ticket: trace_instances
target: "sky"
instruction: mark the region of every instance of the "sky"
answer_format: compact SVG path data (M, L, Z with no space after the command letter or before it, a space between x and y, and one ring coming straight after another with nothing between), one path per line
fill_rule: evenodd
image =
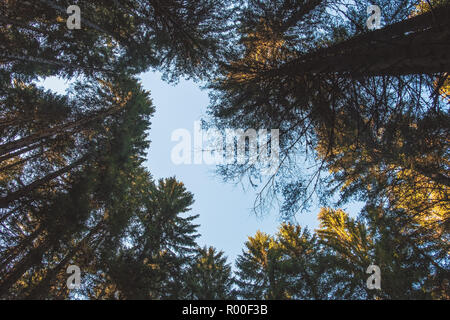
M146 72L140 77L144 88L150 92L152 101L156 109L149 132L150 145L145 165L155 180L162 178L175 177L184 184L187 190L193 193L195 202L191 207L190 214L200 214L196 222L200 225L198 230L201 235L197 241L200 246L211 246L223 251L228 258L228 262L234 264L236 258L242 251L249 236L253 236L258 230L274 235L281 222L278 213L274 209L263 216L256 216L252 210L253 204L256 197L256 190L233 183L226 183L222 181L221 177L216 175L214 165L199 164L174 164L171 159L171 151L178 142L171 140L172 132L178 129L185 129L194 135L194 122L200 120L206 116L206 111L209 104L208 91L200 89L200 84L191 81L181 80L175 85L164 82L161 78L161 74L153 72ZM311 231L318 227L317 215L320 208L312 205L309 213L303 213L296 216L296 222L303 227L308 227ZM38 83L49 89L61 93L67 88L67 83L57 78L48 78ZM358 212L361 204L352 204L345 209L353 216Z

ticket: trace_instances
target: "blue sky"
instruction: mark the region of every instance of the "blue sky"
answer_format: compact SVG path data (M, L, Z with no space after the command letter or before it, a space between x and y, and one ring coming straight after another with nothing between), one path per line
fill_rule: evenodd
M150 134L151 143L146 165L155 178L174 176L185 184L186 188L194 194L195 203L192 207L192 213L200 214L198 221L200 225L199 231L202 236L199 240L199 245L210 245L224 251L229 258L230 262L240 253L248 236L254 235L259 230L273 234L280 223L276 212L270 212L262 217L255 216L251 209L256 196L255 191L235 184L222 182L221 178L214 173L215 166L202 164L178 165L173 164L171 160L171 150L178 142L171 142L171 135L174 130L181 128L187 129L193 136L194 122L202 119L205 115L209 101L207 91L200 89L198 84L191 81L182 80L176 86L168 84L162 81L159 73L146 73L141 78L144 87L150 91L156 110L152 123ZM316 220L317 212L302 216L297 219L302 225L317 226Z
M201 236L198 240L199 245L213 246L225 252L229 262L234 264L235 259L241 252L248 237L254 235L258 229L273 235L281 222L276 211L268 212L262 217L258 217L251 211L256 195L255 190L234 184L222 182L221 178L214 173L215 166L202 164L178 165L173 164L171 160L171 150L177 143L170 140L173 131L180 128L187 129L193 136L194 122L204 118L209 101L207 91L199 89L199 84L192 81L181 80L177 85L172 85L162 81L159 73L148 72L141 76L142 83L145 89L150 91L153 103L156 108L149 134L151 144L148 153L148 159L145 164L155 179L170 177L174 176L185 184L187 190L193 193L195 202L192 206L191 213L201 215L197 221ZM312 206L309 213L301 214L296 217L296 221L304 227L308 226L311 231L318 227L317 216L320 208ZM67 84L57 78L49 78L39 84L63 94ZM353 215L357 213L359 205L350 205L347 211Z

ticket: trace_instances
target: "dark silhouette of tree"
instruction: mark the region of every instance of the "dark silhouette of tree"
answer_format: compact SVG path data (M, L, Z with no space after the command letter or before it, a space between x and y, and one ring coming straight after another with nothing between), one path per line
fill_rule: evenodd
M186 274L186 298L190 299L209 300L219 300L234 299L235 297L233 290L234 280L232 274L231 267L228 263L223 251L218 251L212 247L204 247L197 250L197 256L190 262L190 266Z
M221 130L229 128L280 129L280 160L275 174L268 179L261 175L261 163L228 164L220 167L219 172L227 181L248 176L251 184L260 189L255 209L265 211L275 195L285 197L282 214L290 215L307 210L311 201L318 197L325 201L342 187L342 182L357 184L362 188L348 188L343 198L360 197L367 182L363 176L374 181L372 173L374 168L381 169L413 170L414 174L428 178L436 187L448 193L448 101L445 97L445 84L448 78L448 48L427 45L420 41L433 41L438 46L448 43L449 2L443 1L427 12L417 15L414 1L380 1L386 26L379 30L368 31L364 24L367 18L365 5L359 4L355 8L342 5L334 7L320 1L299 1L295 7L291 1L251 2L242 10L239 42L240 54L230 57L228 64L222 68L217 80L211 84L210 125ZM306 170L301 160L307 160L306 164L310 169ZM333 169L333 176L329 177L326 172ZM331 17L329 11L337 13L335 18Z
M137 189L131 198L138 206L119 239L115 242L104 245L92 253L96 257L93 263L89 262L89 271L86 277L87 284L82 292L87 296L94 299L176 299L183 298L184 282L184 275L195 254L196 245L195 240L198 236L196 232L197 226L193 222L197 215L182 217L182 214L190 210L189 206L193 203L193 197L185 188L182 183L172 178L160 181L156 184L144 176L136 182Z
M449 137L448 90L450 66L450 1L379 0L376 4L383 8L383 28L373 31L366 30L366 3L344 3L315 0L238 1L204 0L164 0L78 1L56 0L23 1L11 0L0 3L0 299L67 299L75 296L66 286L66 268L74 263L83 271L83 284L77 295L95 299L449 299ZM282 224L274 237L261 232L249 238L236 262L237 272L234 278L222 251L197 245L197 215L186 216L194 197L175 177L155 182L143 165L149 144L147 134L154 109L149 95L135 77L146 70L159 70L169 82L184 77L207 81L211 91L210 125L218 129L280 129L280 160L273 176L262 177L263 163L234 163L218 168L226 180L248 176L253 187L261 187L256 209L264 211L277 195L284 198L279 211L285 219L307 210L310 203L318 198L325 204L337 197L337 207L356 198L366 204L356 219L340 209L323 208L319 215L320 227L313 233L289 223ZM74 81L64 96L39 87L34 82L52 76ZM382 271L381 291L373 291L366 287L366 268L375 263ZM66 7L75 4L81 7L82 30L68 30Z
M78 262L87 270L106 269L116 260L125 263L113 255L120 247L132 220L142 218L142 208L146 207L151 218L158 209L167 215L164 199L151 203L145 197L155 189L148 174L140 168L149 144L146 133L150 125L149 119L154 111L148 93L141 88L134 75L150 69L162 71L166 78L174 81L181 76L200 78L207 77L209 72L228 50L224 42L230 29L228 22L231 13L229 2L213 0L197 1L90 1L40 0L31 2L9 1L0 3L0 133L0 217L1 225L0 248L0 296L11 298L66 298L70 294L65 285L65 270L70 263ZM166 278L155 283L165 288L157 294L177 297L181 269L185 267L190 246L194 247L192 218L173 217L159 236L161 251L152 252L156 234L151 232L145 240L149 243L143 255L166 255L161 263L167 265L162 275ZM36 86L33 81L52 76L76 81L66 95L59 95ZM67 6L80 5L82 30L69 30L66 25ZM186 195L175 204L181 206L171 214L184 212L192 196ZM122 288L124 297L152 297L153 293L132 292ZM135 179L140 179L142 190L135 187ZM177 184L169 179L167 183L172 187ZM122 286L124 279L113 279ZM143 263L138 256L135 261Z
M45 281L49 281L52 274L66 266L67 262L79 251L76 249L95 235L89 231L98 227L111 238L122 230L124 224L130 217L126 210L127 200L130 196L128 190L133 180L133 173L143 160L148 143L146 139L146 130L150 124L149 119L154 110L146 93L134 79L119 79L117 83L105 82L101 85L84 84L83 88L77 88L81 111L83 99L89 99L90 104L84 104L85 107L115 110L102 117L92 117L90 122L82 121L79 127L70 135L77 143L64 149L49 150L44 153L44 157L22 167L8 183L10 190L16 183L20 190L7 193L2 199L5 206L1 217L3 221L1 239L2 249L0 293L6 296L13 285L23 286L22 276L27 280L24 290L33 285L33 279L26 279L41 274ZM39 178L24 186L22 181L39 174L45 178ZM51 168L61 162L64 169L55 170ZM45 174L45 167L49 167L50 174ZM22 291L17 288L12 288L12 293L16 290ZM68 167L64 162L72 163Z
M222 41L226 39L229 32L230 1L207 0L195 1L174 0L166 1L155 0L149 1L134 0L110 1L105 0L85 1L51 0L39 0L30 2L14 1L3 2L0 7L0 13L2 53L0 57L2 64L2 72L17 74L28 79L43 76L57 75L69 78L75 75L103 76L107 74L125 72L129 74L136 74L144 71L151 67L162 71L174 80L181 75L201 77L208 75L208 69L224 56L226 47ZM67 15L66 10L69 5L79 5L81 12L81 30L68 30L66 23Z

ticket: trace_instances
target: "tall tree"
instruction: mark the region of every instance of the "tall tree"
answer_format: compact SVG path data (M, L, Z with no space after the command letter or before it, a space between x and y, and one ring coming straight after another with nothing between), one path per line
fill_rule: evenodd
M190 262L190 266L186 273L186 298L204 300L220 300L231 299L235 298L233 290L234 280L232 274L231 267L228 263L223 251L218 251L212 247L198 248L196 257Z
M99 76L124 71L130 74L137 74L151 67L161 70L174 79L180 75L195 76L205 76L209 68L224 55L226 46L219 40L225 40L229 31L230 6L228 1L209 0L193 1L178 0L162 1L158 0L146 1L140 0L110 1L102 0L88 1L40 0L31 2L13 1L2 2L0 9L0 37L3 51L1 58L3 71L34 79L38 76L56 75L70 78L75 75ZM70 5L78 5L81 11L81 30L69 30L65 24L69 15L65 12Z
M317 232L323 244L330 250L325 251L330 260L329 280L336 285L332 295L339 299L365 299L374 297L384 299L448 299L448 289L447 291L449 263L447 255L448 245L446 239L429 238L429 231L422 229L417 229L414 224L409 218L394 212L387 212L380 208L367 206L363 218L356 220L351 218L341 210L322 209L319 217L321 222L320 228ZM367 288L366 283L368 276L365 271L372 264L379 266L381 273L381 290L371 290Z
M53 153L65 161L69 160L72 153L79 159L74 162L78 165L66 170L58 170L19 189L27 189L30 193L12 193L16 197L10 198L11 193L4 196L10 203L2 216L4 222L2 236L2 279L0 286L3 296L28 271L35 269L48 268L46 274L51 273L52 265L57 264L60 259L68 262L67 253L60 253L62 249L74 255L78 252L73 249L101 219L108 220L100 231L105 231L111 239L115 234L120 233L130 216L126 212L127 199L134 172L142 162L145 150L148 146L146 130L150 124L149 118L154 111L147 94L134 79L116 79L116 83L104 82L102 86L87 84L78 89L80 102L88 98L92 104L84 104L93 108L105 105L116 111L103 118L93 118L93 122L84 122L79 131L79 136L73 136L76 141L88 147L73 150L67 155ZM32 167L21 173L26 180ZM36 269L24 277L36 275ZM94 105L95 99L100 104Z
M198 1L113 1L90 1L41 0L32 2L8 1L0 4L0 37L3 49L0 58L0 167L0 199L2 230L0 241L0 294L4 297L67 297L68 291L63 287L54 286L56 280L64 276L65 266L86 251L105 254L118 248L131 218L145 203L144 199L134 195L133 179L146 174L139 168L148 145L146 134L153 109L147 94L132 76L153 67L173 80L182 75L196 77L206 76L209 68L225 54L226 46L219 42L227 37L230 10L228 2L212 0ZM33 81L49 76L79 80L65 96L52 93L36 86ZM66 25L67 14L66 10L69 5L78 5L81 9L81 30L69 30ZM180 222L178 227L189 233L188 222ZM173 286L178 282L171 279Z
M251 299L420 299L448 299L449 264L448 253L448 235L441 238L433 237L429 229L416 227L416 222L409 217L378 207L367 205L364 210L364 214L357 219L352 218L342 210L323 208L319 214L320 225L313 236L306 231L302 232L299 225L282 224L275 238L259 232L246 243L246 250L237 258L237 291L240 297ZM367 281L370 275L365 272L371 264L380 267L381 288L377 290L367 287Z
M189 207L194 201L191 193L187 192L183 184L172 178L159 181L156 185L147 178L138 183L139 187L133 198L140 206L128 223L127 228L118 242L104 246L95 253L96 258L86 278L87 285L83 289L84 294L89 297L97 299L175 299L183 297L184 285L184 276L190 262L195 256L196 245L195 240L198 236L196 232L197 225L192 224L197 215L184 217L181 215L191 209Z
M211 124L220 130L231 128L280 129L280 160L273 176L267 182L261 174L262 163L233 163L219 167L219 172L227 179L249 176L251 184L259 188L258 205L275 194L287 198L282 213L289 216L307 208L315 193L322 199L327 199L339 187L328 188L329 178L325 174L331 163L343 166L336 175L350 175L343 167L347 159L360 169L356 174L361 174L369 168L393 167L411 169L441 186L448 186L447 106L448 102L439 95L448 76L446 63L440 63L436 68L425 60L437 55L446 57L447 49L421 45L408 37L432 39L435 31L438 38L448 36L447 27L448 2L439 3L432 11L410 17L416 9L417 1L379 1L385 21L393 22L380 30L369 32L365 26L367 18L365 4L358 3L355 8L343 5L329 7L327 3L319 1L299 1L295 7L291 1L264 2L260 1L249 1L242 11L239 42L240 55L232 56L218 75L218 80L210 84L212 101L210 108ZM419 54L419 50L398 51L396 45L411 41L410 45L430 48L430 52L420 53L424 58L420 64L431 68L414 69L414 60L397 54ZM363 166L367 159L365 152L369 153L373 166ZM300 160L309 160L311 170L306 170ZM341 131L346 131L347 125L350 133L340 140ZM354 189L349 193L356 197L360 195ZM366 60L357 62L360 53ZM377 58L371 58L376 51ZM264 206L256 206L264 211Z
M310 235L309 230L303 230L298 226L290 224L281 224L276 237L272 237L259 231L245 243L246 249L237 259L236 263L237 269L237 292L239 297L246 299L326 299L327 285L322 279L324 266L316 238Z

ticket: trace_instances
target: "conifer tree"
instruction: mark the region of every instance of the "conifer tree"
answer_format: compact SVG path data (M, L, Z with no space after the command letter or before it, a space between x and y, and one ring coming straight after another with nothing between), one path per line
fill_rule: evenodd
M164 210L165 201L155 202L160 208L153 208L142 194L153 189L151 179L141 167L148 145L147 134L153 109L147 93L132 76L151 68L162 71L172 81L181 76L203 77L227 49L220 41L225 39L229 28L227 23L230 13L227 2L214 0L196 1L106 1L101 0L91 1L40 0L31 2L13 1L2 2L0 6L0 35L2 52L0 56L0 219L2 223L0 241L0 296L12 298L66 298L69 294L64 279L66 266L76 261L86 269L107 269L113 252L120 248L131 219L137 219L143 206L152 211ZM176 247L164 262L172 270L164 270L164 295L177 296L181 268L185 267L194 226L189 223L193 218L175 218L175 225L167 224ZM77 81L66 95L59 95L35 86L34 81L50 75ZM81 30L69 30L66 25L68 5L78 5L81 10ZM90 261L82 256L95 256L96 260ZM135 179L143 180L137 190ZM161 235L160 243L170 240ZM178 247L185 240L187 249ZM129 298L138 294L128 292Z
M419 58L422 69L409 64L415 59L402 57L396 48L406 41L431 50L422 56L431 60L434 54L446 57L447 49L423 45L408 38L432 39L434 34L439 38L448 35L447 28L448 1L437 3L431 10L415 16L417 1L381 1L377 3L382 9L385 28L371 32L364 26L367 18L365 3L354 6L327 7L328 3L317 1L299 1L295 7L288 1L265 2L249 1L242 11L239 43L240 55L232 56L218 75L218 80L210 84L212 101L210 107L211 125L221 130L240 128L244 129L280 129L280 160L275 174L267 182L261 174L261 163L232 163L218 167L225 180L246 177L259 191L255 209L265 211L264 201L275 196L286 198L281 213L288 216L306 210L312 199L319 197L325 201L345 184L367 185L365 178L375 181L373 171L379 169L412 170L414 177L423 177L444 193L448 193L447 99L440 95L447 80L447 61L434 68L433 64ZM361 196L359 188L348 188L342 199ZM327 177L327 171L336 166L341 168L333 171L334 177ZM307 171L301 163L304 158L311 169ZM407 184L410 189L414 188L413 178ZM372 52L377 52L377 58L370 59ZM403 52L407 55L416 50L408 49ZM366 60L358 62L359 53ZM332 12L340 13L333 18ZM397 72L397 67L406 71ZM437 40L436 43L450 42Z
M186 274L186 298L190 299L209 300L219 300L232 299L234 298L234 294L233 290L234 280L232 276L231 266L227 264L227 260L222 251L218 251L212 247L198 248L196 257L190 262L190 266Z
M246 249L237 259L236 264L238 271L236 272L237 278L236 282L238 286L237 291L239 297L246 299L325 299L327 285L322 279L324 266L316 238L311 236L308 230L301 230L300 226L295 226L291 224L281 224L276 237L272 237L264 233L258 231L255 236L250 237L246 244Z
M387 212L371 206L367 206L364 217L358 221L349 217L346 213L341 210L322 209L320 216L321 225L318 234L323 244L328 248L327 254L330 260L329 281L336 285L332 293L336 299L370 299L374 297L381 299L446 299L448 295L447 285L448 279L449 262L445 252L449 248L444 239L440 239L425 237L427 231L415 228L410 219L395 212ZM371 264L379 266L381 273L381 290L371 290L367 288L366 281L368 276L365 272Z
M2 216L5 228L1 235L5 250L2 251L2 279L0 286L2 295L6 295L11 286L22 277L34 277L43 265L49 274L53 264L58 264L60 259L68 262L70 258L63 250L73 256L77 253L76 249L93 227L99 225L99 231L106 232L111 239L115 234L123 232L123 228L130 216L126 209L127 205L131 208L129 190L133 177L133 173L143 160L143 156L148 145L145 131L149 124L149 117L154 112L147 94L134 79L117 79L117 83L105 82L103 86L87 84L78 89L79 102L89 98L91 108L99 108L93 114L104 113L105 106L114 112L106 112L107 116L100 118L91 117L92 121L82 121L79 130L71 135L81 146L76 145L66 154L52 153L63 161L72 161L71 169L57 170L24 186L18 191L9 192L1 199L8 204ZM29 172L34 169L32 165L27 171L20 172L24 179L29 179ZM102 228L99 224L101 220L107 220ZM71 160L70 156L76 156L75 160ZM97 99L98 105L93 104ZM17 181L21 181L18 174Z
M409 217L368 204L359 218L351 218L345 211L338 209L323 208L319 214L320 226L312 236L307 230L302 231L299 225L282 224L275 237L259 232L246 243L246 250L237 258L237 292L240 297L248 299L351 299L448 299L449 264L447 236L440 238L432 236L433 232L426 228L418 228L416 223ZM376 290L366 286L369 276L366 272L371 264L380 267L381 288Z
M0 57L3 71L19 75L23 78L34 79L38 76L48 76L52 75L70 78L75 75L104 76L108 74L124 72L131 74L137 74L151 67L162 71L174 80L181 75L192 76L207 76L209 68L214 66L215 60L221 60L226 51L224 44L219 42L228 38L229 29L228 24L230 16L229 1L208 0L194 1L174 0L166 1L154 0L150 1L136 0L109 1L105 0L84 1L51 0L25 1L12 1L2 2L0 9L0 34L2 53ZM79 6L81 13L81 29L69 30L66 25L68 15L66 11L71 4ZM9 74L2 74L7 78Z
M113 245L104 246L95 254L96 260L87 276L87 286L82 290L86 296L97 299L176 299L183 298L184 284L184 276L190 262L195 256L196 245L195 240L198 236L196 232L197 225L193 224L196 215L184 217L181 215L191 209L189 207L194 201L191 193L187 192L183 184L173 178L161 180L155 185L148 177L141 182L133 198L140 206L130 220L118 242Z

